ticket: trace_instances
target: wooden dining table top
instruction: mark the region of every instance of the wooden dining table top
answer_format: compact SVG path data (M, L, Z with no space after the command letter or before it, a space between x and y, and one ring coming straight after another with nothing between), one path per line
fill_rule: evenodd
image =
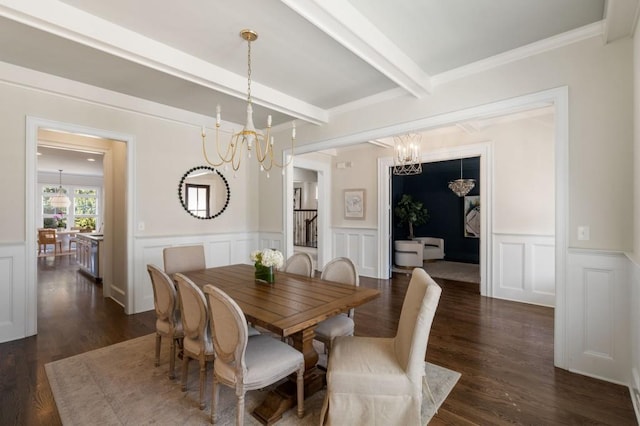
M258 282L254 279L254 266L245 264L237 264L184 273L185 275L201 288L208 284L218 287L228 294L241 308L248 321L279 335L286 337L313 327L325 319L363 304L378 297L380 293L377 289L365 288L297 275L279 271L275 271L275 283L269 284Z

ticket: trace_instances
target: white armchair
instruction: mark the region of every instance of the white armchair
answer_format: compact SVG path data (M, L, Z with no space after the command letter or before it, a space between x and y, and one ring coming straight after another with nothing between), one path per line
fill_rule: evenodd
M430 237L417 237L413 239L422 243L423 245L423 260L431 260L444 259L445 255L444 248L444 239L440 238Z
M395 254L394 257L395 265L402 267L423 267L423 243L412 240L395 240L394 245Z

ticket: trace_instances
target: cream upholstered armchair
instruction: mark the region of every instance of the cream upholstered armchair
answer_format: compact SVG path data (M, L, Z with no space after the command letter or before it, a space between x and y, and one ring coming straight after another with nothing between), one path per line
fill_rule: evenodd
M203 245L194 245L190 246L185 246L167 247L163 251L164 270L170 277L179 272L181 273L204 269L206 268L204 249Z
M261 335L250 337L245 316L236 302L221 290L211 285L206 285L204 291L207 296L211 319L211 328L216 358L214 363L211 411L211 422L215 424L218 401L218 382L235 389L237 400L236 425L244 425L244 396L247 390L261 389L286 377L293 373L297 373L297 414L301 419L304 414L304 386L303 377L305 365L303 354L287 344L267 335Z
M413 239L422 243L423 245L423 260L435 260L444 259L445 255L444 248L444 239L440 238L432 237L417 237Z
M206 375L206 363L214 361L214 353L209 324L209 316L205 297L201 290L188 278L180 273L176 273L174 277L178 287L181 317L184 331L183 348L182 385L182 392L187 390L188 365L191 358L199 361L200 371L200 380L199 409L205 409L204 394Z
M168 275L154 265L147 265L147 269L150 276L153 288L156 317L156 336L155 359L155 367L159 365L160 357L161 341L162 337L168 337L170 340L170 351L169 378L175 379L175 367L176 343L181 343L184 336L181 319L179 313L176 288Z
M396 336L392 338L380 338L353 336L336 338L329 359L327 374L327 390L323 406L322 417L328 425L366 424L395 425L420 425L423 381L426 385L425 370L425 357L430 330L441 292L440 288L422 268L415 268L403 304Z
M396 240L394 243L394 252L395 250L394 261L396 266L405 267L422 267L423 263L423 251L424 247L422 242L411 240Z
M322 321L318 324L315 330L315 339L321 341L325 346L326 353L330 353L333 339L338 336L348 336L353 335L355 326L353 318L354 314L354 309L350 309L348 312L333 316ZM359 276L355 264L349 259L345 257L338 257L326 264L321 275L321 279L350 285L359 286Z
M314 269L313 266L313 261L311 257L308 253L302 252L298 252L289 257L286 262L282 271L294 274L308 277L312 277Z

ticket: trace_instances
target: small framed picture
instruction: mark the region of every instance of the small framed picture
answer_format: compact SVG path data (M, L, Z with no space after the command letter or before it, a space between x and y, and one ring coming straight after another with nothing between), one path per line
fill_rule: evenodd
M365 189L344 189L344 219L356 219L363 220L365 217Z
M464 196L464 236L470 238L480 238L480 196Z

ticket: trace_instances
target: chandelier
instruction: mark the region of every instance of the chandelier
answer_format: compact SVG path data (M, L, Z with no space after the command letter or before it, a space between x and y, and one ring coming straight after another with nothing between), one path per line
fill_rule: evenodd
M467 195L475 186L475 179L463 179L462 166L462 159L460 159L460 178L449 182L448 187L459 197Z
M291 156L287 162L283 164L278 163L273 153L274 138L270 135L272 120L271 114L267 118L266 135L255 129L252 116L253 112L251 92L251 43L258 38L258 34L253 30L245 29L240 32L240 37L246 41L248 47L247 62L248 66L247 77L247 110L246 121L243 129L232 135L225 148L221 148L222 144L219 137L219 129L221 125L221 109L219 104L216 109L216 144L217 152L220 162L213 162L208 157L205 144L206 134L204 126L201 132L203 153L205 161L212 166L217 167L224 165L226 170L230 164L235 173L240 167L245 150L247 158L251 158L254 150L256 159L260 166L260 171L266 171L269 178L269 171L275 166L282 169L284 175L284 169L292 160L296 134L295 123L293 125L291 137Z
M69 207L70 203L69 197L65 194L61 184L61 179L62 169L59 169L60 176L59 179L59 186L58 190L56 194L50 198L50 206L57 208L65 208Z
M394 147L395 151L393 173L395 175L407 175L422 174L422 168L420 150L421 135L414 133L398 136L394 136Z

